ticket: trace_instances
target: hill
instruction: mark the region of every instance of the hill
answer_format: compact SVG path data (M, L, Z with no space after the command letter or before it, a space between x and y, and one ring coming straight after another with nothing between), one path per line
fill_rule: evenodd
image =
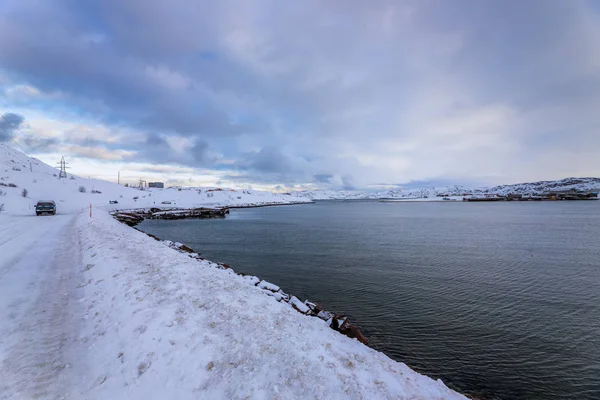
M58 179L58 170L35 158L30 157L4 144L0 144L0 205L4 204L4 212L10 214L32 214L37 200L54 200L57 204L58 213L73 213L90 206L108 209L141 208L159 206L163 208L178 207L223 206L244 206L299 203L308 200L294 196L253 190L237 190L217 188L175 188L158 189L154 188L142 190L132 188L101 180L82 178L68 173L68 178ZM108 201L118 201L118 205L110 205ZM26 189L26 196L22 195Z
M588 177L590 178L569 178L551 181L543 181L496 186L492 187L481 187L475 188L456 185L454 186L428 187L416 189L404 189L400 188L391 190L370 192L366 191L333 191L321 190L297 192L296 195L300 197L316 200L345 199L404 199L435 198L443 196L454 197L461 197L467 195L495 194L504 195L511 193L516 193L526 195L538 195L549 191L568 190L573 189L587 191L600 191L600 178Z

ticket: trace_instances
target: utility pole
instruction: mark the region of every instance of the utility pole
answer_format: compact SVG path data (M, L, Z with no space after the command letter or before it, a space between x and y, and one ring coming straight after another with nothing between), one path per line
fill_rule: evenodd
M67 178L67 174L66 169L71 167L67 167L67 163L68 164L65 160L64 155L59 163L60 172L59 175L59 179L63 178Z
M118 171L118 185L120 185L120 171Z

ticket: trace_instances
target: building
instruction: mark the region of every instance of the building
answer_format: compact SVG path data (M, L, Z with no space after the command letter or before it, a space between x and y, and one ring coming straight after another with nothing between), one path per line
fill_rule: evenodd
M162 182L149 182L148 185L148 187L153 188L164 188L164 183Z

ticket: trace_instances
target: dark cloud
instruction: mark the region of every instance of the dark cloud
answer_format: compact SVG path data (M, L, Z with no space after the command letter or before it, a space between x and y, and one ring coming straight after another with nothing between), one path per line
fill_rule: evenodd
M26 148L32 151L39 152L51 152L57 150L61 142L55 138L36 137L30 136L26 136L21 138L22 142L26 145Z
M134 154L126 158L127 161L146 162L157 164L169 164L187 166L199 167L215 161L209 150L207 143L201 140L196 140L192 146L181 151L177 151L173 149L165 137L155 133L147 135L145 142L140 144L136 145Z
M241 169L252 170L265 173L277 173L281 174L290 172L292 169L292 160L280 150L271 146L267 146L256 152L248 154L244 160L239 165Z
M331 183L334 176L331 174L315 174L314 177L314 181L318 183Z
M25 119L23 115L12 113L4 113L0 119L0 142L6 142L11 140L10 135L13 135L13 132L18 130L22 125Z
M188 107L177 108L172 106L162 106L160 111L144 118L140 122L141 128L149 128L160 131L173 132L188 136L200 135L205 137L227 136L253 131L253 127L231 123L225 113L219 110Z
M353 182L353 178L350 176L343 176L342 179L342 184L341 188L344 190L353 190L357 189L357 187Z

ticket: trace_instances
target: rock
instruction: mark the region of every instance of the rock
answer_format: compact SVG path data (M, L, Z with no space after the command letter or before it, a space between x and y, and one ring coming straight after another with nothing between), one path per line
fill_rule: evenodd
M307 306L296 297L292 296L289 302L290 305L299 312L303 314L307 314L310 313L310 308Z
M275 298L277 301L281 301L283 299L283 295L279 292L277 292L265 291L266 294L270 296Z
M325 321L327 321L332 320L332 319L334 315L331 313L327 311L321 310L317 315L317 317Z
M322 307L321 307L315 303L314 303L307 300L304 303L311 311L313 315L317 315L321 310L322 312Z
M359 328L352 324L347 320L346 320L345 324L343 324L340 328L340 332L349 337L357 339L357 340L366 345L368 345L368 340L362 333Z
M287 294L280 290L279 293L282 295L283 299L285 302L289 302L290 298L290 295Z
M363 344L368 345L368 340L357 327L352 324L348 318L342 315L335 315L329 323L331 328L351 338L354 338L358 340Z
M195 253L193 252L195 251L186 245L182 244L178 247L181 251L189 253Z
M341 328L347 320L347 319L348 318L343 315L336 314L332 319L332 321L330 325L332 329L337 330L335 331L340 331Z
M258 287L264 290L268 290L274 292L278 292L280 289L280 287L276 285L271 283L264 280L262 280L258 285Z

